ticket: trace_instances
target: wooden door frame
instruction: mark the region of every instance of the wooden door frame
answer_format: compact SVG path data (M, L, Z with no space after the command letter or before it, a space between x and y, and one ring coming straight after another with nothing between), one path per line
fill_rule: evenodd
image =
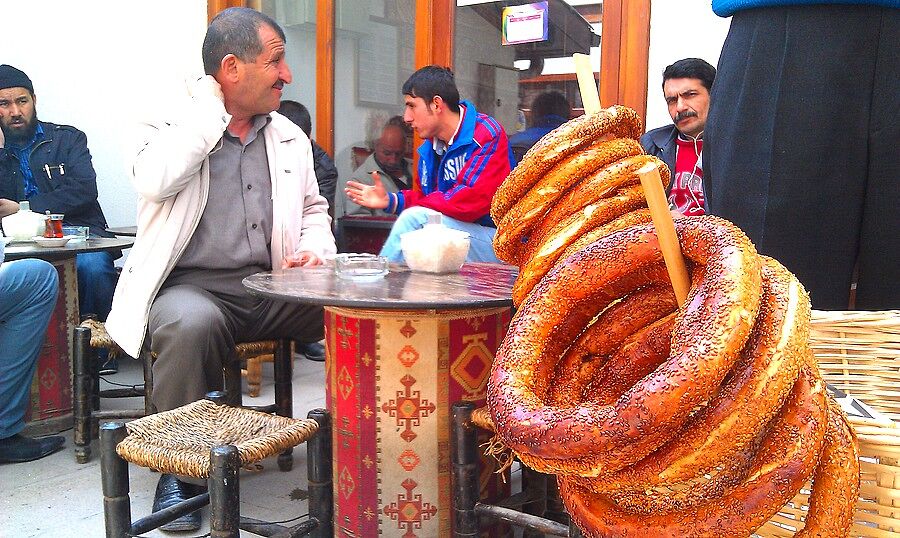
M646 116L650 30L650 0L603 0L600 77L599 89L602 106L621 104L633 108L645 122Z

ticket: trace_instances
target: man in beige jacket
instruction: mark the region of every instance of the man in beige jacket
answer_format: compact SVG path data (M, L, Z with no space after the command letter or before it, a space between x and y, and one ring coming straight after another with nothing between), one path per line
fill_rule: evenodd
M272 19L249 8L230 8L219 14L211 23L202 47L205 76L192 86L190 100L180 115L147 126L133 161L132 175L139 198L137 240L122 271L107 324L108 332L127 353L136 357L143 347L155 352L153 402L161 412L202 398L207 391L222 389L222 365L236 359L233 349L235 342L284 337L312 343L323 336L322 308L273 302L248 295L240 281L254 272L316 265L335 250L326 200L318 193L310 142L298 126L276 113L284 84L291 83L292 75L285 61L285 33ZM163 474L156 491L154 512L195 494L195 487ZM196 512L164 526L162 530L194 530L200 527Z

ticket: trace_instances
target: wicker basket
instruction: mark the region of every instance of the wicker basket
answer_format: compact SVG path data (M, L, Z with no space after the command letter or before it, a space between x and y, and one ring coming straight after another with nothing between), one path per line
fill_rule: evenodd
M900 310L875 312L830 312L814 311L811 327L811 344L826 381L863 401L872 408L895 421L900 421ZM861 474L860 495L850 535L854 537L900 538L900 425L889 420L868 420L851 418L859 441ZM810 484L757 532L760 537L791 537L799 517L805 514L808 505L809 487Z

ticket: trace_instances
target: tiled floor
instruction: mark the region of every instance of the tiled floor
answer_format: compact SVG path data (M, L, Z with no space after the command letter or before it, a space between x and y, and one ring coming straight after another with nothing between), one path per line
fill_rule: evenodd
M72 445L72 433L70 429L65 434L67 438L66 446L62 451L35 462L0 465L0 538L55 537L95 538L104 536L104 527L98 444L94 440L92 461L82 465L75 463ZM274 458L262 462L263 470L256 472L243 471L241 475L242 515L272 521L285 520L306 514L306 461L305 448L302 444L294 450L294 470L287 473L279 472ZM324 363L310 361L298 355L294 363L294 408L296 416L305 416L309 409L324 406ZM137 519L149 513L153 494L159 475L133 465L129 467L130 477L132 517ZM260 397L255 399L244 396L245 403L267 404L273 399L272 364L267 362L264 366L264 380ZM122 362L122 371L109 379L119 383L140 382L140 365L135 361ZM206 525L207 510L204 510L204 528L199 532L174 534L155 531L145 536L196 536L209 531ZM121 400L120 405L131 407L136 402Z

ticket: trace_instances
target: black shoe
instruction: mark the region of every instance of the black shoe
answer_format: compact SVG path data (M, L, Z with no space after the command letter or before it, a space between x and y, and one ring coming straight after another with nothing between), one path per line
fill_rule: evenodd
M162 474L157 485L152 508L153 513L175 505L196 495L202 487L180 481L172 474ZM195 511L159 527L162 531L194 531L200 529L200 511Z
M325 348L320 342L304 343L297 342L297 352L304 355L309 360L321 362L325 361Z
M63 446L65 439L61 436L52 436L40 438L31 438L18 434L14 435L0 440L0 463L15 463L31 461L42 458L55 452Z
M99 369L99 375L110 375L118 373L119 369L119 364L117 358L107 358L105 362L102 363Z

